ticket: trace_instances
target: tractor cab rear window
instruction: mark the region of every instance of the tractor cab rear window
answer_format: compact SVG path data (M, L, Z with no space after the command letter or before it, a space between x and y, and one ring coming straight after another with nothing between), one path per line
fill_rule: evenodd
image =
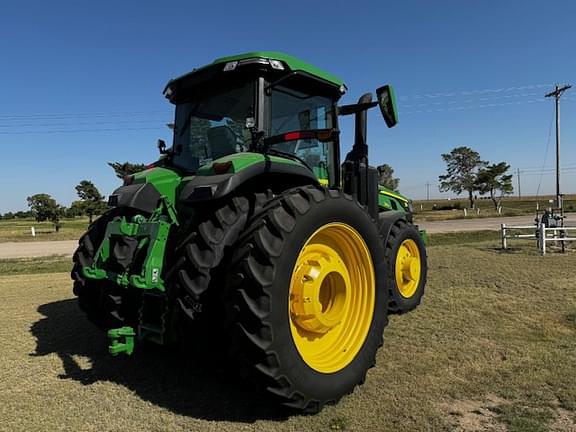
M334 101L328 97L311 95L287 87L277 86L272 89L271 102L270 136L277 136L288 132L321 129L330 129L334 127ZM318 178L330 182L334 180L333 154L334 142L322 142L316 139L298 139L274 144L271 148L284 152L294 154L307 163L313 170Z
M216 159L237 152L246 151L251 139L250 131L246 127L246 118L253 116L255 95L255 83L251 82L235 86L220 87L215 91L196 94L185 102L177 105L176 110L173 147L174 151L173 164L177 167L193 173L197 171L200 167L211 162Z

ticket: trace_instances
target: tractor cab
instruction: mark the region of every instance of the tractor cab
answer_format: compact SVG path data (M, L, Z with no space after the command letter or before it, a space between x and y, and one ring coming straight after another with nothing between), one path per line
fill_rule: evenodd
M337 122L337 102L346 88L341 80L312 66L285 54L268 52L257 52L218 59L211 64L169 82L164 91L165 96L176 106L175 113L173 145L169 155L171 163L174 167L191 174L221 158L236 153L251 152L277 155L297 161L310 169L322 184L337 186L339 164Z

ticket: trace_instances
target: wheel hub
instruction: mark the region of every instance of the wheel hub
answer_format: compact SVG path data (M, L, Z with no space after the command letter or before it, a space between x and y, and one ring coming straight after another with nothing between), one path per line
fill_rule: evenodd
M396 262L396 284L401 295L406 298L412 297L416 291L421 277L421 272L420 253L416 244L413 240L407 238L400 246L397 253Z
M290 329L294 343L301 357L308 366L321 373L332 373L342 370L352 361L363 346L372 322L376 298L374 269L372 259L365 241L355 229L344 223L334 222L323 225L312 234L303 246L296 260L291 277L288 306L287 311L290 317Z
M347 291L350 284L350 276L340 256L330 247L323 245L316 245L312 248L304 248L302 264L296 269L293 288L291 294L291 312L294 323L302 329L321 334L327 332L341 323L348 305L348 298Z

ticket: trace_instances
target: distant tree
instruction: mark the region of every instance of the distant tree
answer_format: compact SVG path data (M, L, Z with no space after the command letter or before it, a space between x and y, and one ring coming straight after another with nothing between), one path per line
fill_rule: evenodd
M23 219L26 218L30 218L34 217L34 213L33 215L32 211L17 211L14 215L15 218Z
M14 218L14 213L12 212L6 212L2 217L3 220L9 220Z
M92 224L93 216L104 212L107 206L104 198L93 183L87 180L82 180L75 188L81 200L84 213L89 216L89 222Z
M109 161L108 165L113 168L118 178L123 179L127 175L133 174L142 171L146 169L146 165L142 164L135 164L128 162L121 163L117 162L110 163Z
M59 205L56 202L49 194L40 194L36 194L27 198L28 204L37 222L48 221L53 223L56 232L58 232L60 228L60 218L63 212L63 208Z
M386 164L381 165L377 166L378 176L378 184L396 192L399 186L399 178L396 178L392 175L394 174L394 170L390 165Z
M477 183L478 191L482 194L489 194L490 198L493 202L496 209L500 206L501 201L504 195L511 194L513 193L512 176L511 174L506 174L510 167L506 162L500 162L500 163L489 165L479 171L477 178Z
M463 146L455 148L448 154L442 154L442 158L447 165L447 174L439 176L440 185L439 190L443 192L451 191L459 195L464 192L467 192L470 203L470 208L474 208L474 192L478 190L478 185L477 180L479 170L488 164L481 160L479 153L468 147Z
M78 201L74 201L72 202L70 207L65 210L65 217L70 218L72 218L86 215L85 210L84 202L79 200Z

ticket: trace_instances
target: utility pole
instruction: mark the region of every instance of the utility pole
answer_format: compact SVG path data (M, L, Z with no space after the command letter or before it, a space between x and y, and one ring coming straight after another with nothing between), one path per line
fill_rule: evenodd
M559 101L561 96L563 92L571 88L571 85L565 85L561 87L557 84L555 87L555 91L549 93L544 96L547 97L555 97L556 128L556 189L557 205L558 209L562 209L562 198L560 192L560 106Z
M427 200L428 202L430 198L429 197L429 192L430 182L426 182L427 192Z
M517 175L518 191L518 198L521 199L521 190L520 185L521 187L520 178L520 170L518 167L517 171Z

